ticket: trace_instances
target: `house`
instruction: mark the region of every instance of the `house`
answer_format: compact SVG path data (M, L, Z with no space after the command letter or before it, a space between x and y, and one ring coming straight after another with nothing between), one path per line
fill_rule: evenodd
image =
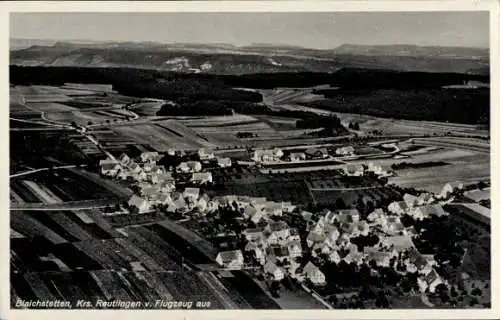
M193 201L194 201L198 200L200 193L200 189L198 188L185 188L183 195L186 199Z
M230 158L228 157L223 157L225 158L219 157L217 157L217 165L221 168L227 168L232 166L232 162Z
M299 153L290 153L289 158L291 162L295 162L304 161L306 160L306 154L301 152L297 152Z
M278 148L275 148L271 150L263 149L258 149L254 151L252 159L253 160L258 163L262 163L277 162L282 158L284 154L282 150Z
M143 163L150 162L156 162L158 161L163 157L157 153L159 152L142 152L140 156L141 160Z
M309 261L305 266L303 269L303 273L306 277L308 279L315 285L322 285L326 283L326 279L324 274L321 272L319 268L315 266L312 262Z
M290 241L301 241L300 235L298 229L296 228L290 228L289 235L287 239Z
M422 205L431 204L434 200L434 196L430 193L424 192L419 195L417 199L417 205Z
M404 261L407 267L408 271L413 272L413 271L418 272L425 275L426 274L430 273L432 271L432 267L429 263L423 256L416 248L413 247L406 251L406 257Z
M196 204L196 210L197 208L199 212L204 213L205 213L208 207L208 203L210 200L211 199L207 196L209 195L203 194L198 200Z
M175 180L172 176L171 173L167 172L168 173L164 173L158 174L156 173L151 175L151 182L155 184L164 183L171 183L175 182Z
M313 159L311 160L321 159L325 159L329 157L329 155L327 149L323 148L318 149L316 148L310 148L305 151L305 155L307 159Z
M268 224L265 228L265 232L268 234L267 239L268 243L271 244L284 243L290 235L290 229L286 222L282 221L278 221L276 222L272 222Z
M212 213L217 211L219 209L219 205L218 201L214 200L210 200L209 202L208 200L206 212L208 213Z
M377 266L382 267L388 267L390 266L391 254L388 252L380 251L376 248L370 247L365 247L364 251L366 258L367 262L373 261Z
M289 247L277 245L271 245L266 249L267 255L267 259L275 262L278 261L282 263L286 261L290 261L290 254L288 248Z
M427 290L432 293L434 293L436 289L436 288L439 284L443 284L445 283L434 269L432 269L429 273L425 275L418 278L417 281L419 288L421 292L426 292Z
M260 208L256 208L256 210L255 211L251 213L250 218L250 222L251 220L254 224L258 224L262 219L266 218L266 216L265 211Z
M261 240L264 236L264 230L261 228L247 228L249 229L245 229L242 233L245 237L247 241L254 242Z
M291 213L295 210L297 206L294 205L290 202L282 202L281 204L282 208L282 212L285 213Z
M201 148L198 150L198 154L199 158L201 161L206 160L210 160L215 158L215 157L214 153L210 151L203 148Z
M311 231L308 235L306 239L306 242L309 248L313 247L315 244L320 243L324 243L327 238L327 236L323 233L319 233Z
M302 256L302 247L300 241L291 241L287 246L289 254L291 258L294 258Z
M388 218L387 216L387 221L385 226L383 226L384 232L385 232L392 235L400 234L398 233L404 232L405 229L399 218L400 217L393 216L389 216Z
M350 176L363 176L364 172L364 168L363 165L359 164L349 164L345 166L344 166L343 170L345 175Z
M346 222L349 223L358 223L360 219L360 214L359 210L355 209L340 209L342 210L337 210L336 221L340 223Z
M462 183L458 181L453 181L455 182L450 182L445 184L440 194L441 197L444 198L448 198L452 193L456 191L463 190L464 186L463 183Z
M381 218L385 216L385 215L384 211L380 208L377 208L367 216L367 220L372 223L379 223Z
M388 211L394 214L398 215L402 215L404 214L410 209L405 201L395 201L388 205Z
M272 261L268 261L264 264L263 271L267 274L269 274L272 278L273 280L278 281L282 280L284 278L284 274L283 270L279 267L273 262Z
M331 252L332 248L325 242L316 242L311 248L311 255L314 257L316 257L321 254L325 254L327 255Z
M188 162L183 162L179 164L176 168L176 171L180 173L190 173L197 172L201 171L202 167L200 162L196 161L186 161Z
M265 263L265 255L263 250L263 246L262 248L259 243L252 242L248 242L246 245L244 250L247 252L252 252L257 261L262 265Z
M381 242L383 246L389 248L393 248L398 252L403 252L415 247L414 246L413 241L409 235L394 235L396 236L383 237L380 242Z
M354 147L350 146L344 146L346 147L341 147L336 149L335 152L338 155L346 156L351 155L353 155L355 151Z
M191 180L193 183L200 184L212 183L212 173L210 172L193 172Z
M357 229L357 224L344 222L345 223L341 223L340 228L340 229L344 235L345 233L351 237L355 237L359 235L360 233L358 227Z
M149 202L147 200L136 195L134 195L129 199L128 204L130 207L134 206L138 209L139 213L143 213L149 211L151 207L150 206Z
M150 201L155 201L157 197L160 193L158 189L154 186L146 186L140 190L141 195L147 200Z
M103 174L105 176L113 177L117 175L121 167L119 163L117 162L109 162L101 164L101 174Z
M363 262L364 254L357 251L349 251L349 252L342 260L349 264L353 263L357 265L361 265Z
M143 166L143 170L146 172L152 172L152 173L156 171L156 163L150 162L146 162Z
M216 258L216 262L220 265L228 269L231 269L238 270L242 268L244 264L244 259L241 250L232 250L230 251L225 251L219 252Z
M281 203L270 201L268 201L265 205L264 210L266 211L267 215L274 216L282 216L283 210L283 204Z
M407 193L403 195L403 200L405 203L407 208L410 209L414 207L417 203L418 197L415 196Z
M118 159L118 160L122 166L127 166L131 160L131 159L126 153L122 153Z
M367 171L369 171L379 176L386 176L390 175L389 172L389 170L383 166L374 162L369 162L367 166Z
M172 202L172 200L169 194L163 193L162 193L158 195L156 199L156 204L159 204L164 205L168 204Z
M359 234L363 236L367 236L368 235L370 231L370 227L368 223L367 222L363 220L364 221L359 222L357 226L358 231L359 229Z
M136 174L141 172L142 170L142 169L135 161L131 160L128 165L128 169L132 172L130 173L136 173Z
M302 218L306 221L310 221L314 215L313 213L306 211L302 211L301 214Z
M410 214L414 219L419 220L420 220L433 216L439 217L448 215L448 214L443 208L441 205L436 204L434 205L426 205L418 207L411 211Z
M341 259L337 251L335 250L333 251L329 254L328 261L329 259L329 261L337 264L340 263Z

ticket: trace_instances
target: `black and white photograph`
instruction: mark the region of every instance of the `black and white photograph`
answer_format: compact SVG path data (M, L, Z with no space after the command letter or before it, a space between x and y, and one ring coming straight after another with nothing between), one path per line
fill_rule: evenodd
M490 57L490 11L400 11L242 12L9 12L9 151L9 259L10 309L119 310L290 310L465 309L486 310L492 308L491 174Z

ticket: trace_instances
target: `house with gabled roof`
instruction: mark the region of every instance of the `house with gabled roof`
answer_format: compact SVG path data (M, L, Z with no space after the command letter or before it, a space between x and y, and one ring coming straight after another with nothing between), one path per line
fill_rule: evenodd
M216 262L221 266L225 268L234 270L238 270L242 268L244 264L244 258L242 253L241 250L232 250L228 251L223 251L219 252L216 258Z
M131 160L131 159L126 153L122 153L119 157L118 160L122 166L127 166Z
M161 160L162 156L157 152L152 152L149 151L141 153L140 158L143 163L148 162L156 162L160 160Z
M252 242L260 241L264 236L264 229L260 228L246 228L242 233L242 235L244 235L247 241Z
M337 264L340 263L341 259L337 251L336 250L332 250L329 255L328 258L329 261Z
M117 162L112 162L108 163L103 163L101 166L101 174L103 174L105 176L111 177L115 177L118 173L121 167L119 163Z
M388 205L388 211L394 214L401 215L402 215L409 211L409 209L410 209L405 201L395 201Z
M282 263L286 260L290 261L290 253L288 249L288 247L279 245L271 245L266 248L267 259L275 262L278 261Z
M212 183L212 173L210 172L194 172L192 175L191 181L194 183L199 184L203 184Z
M349 165L345 165L343 169L345 175L350 176L363 176L364 174L364 169L363 165L359 164L347 164Z
M416 248L413 247L406 251L406 257L404 261L407 268L410 271L416 270L418 272L422 274L427 274L431 271L432 267L429 263L423 256Z
M462 182L458 181L452 181L454 182L449 182L445 184L440 194L438 195L442 198L448 198L454 191L463 190L464 186L464 185Z
M323 233L319 233L311 231L308 235L306 239L306 242L309 248L313 247L316 243L324 243L327 238L325 234Z
M425 205L430 204L434 202L434 197L431 193L425 192L420 194L419 195L417 199L417 205Z
M345 147L340 147L335 150L335 153L338 155L346 156L354 154L355 150L353 146L343 146Z
M143 213L149 211L151 207L151 206L147 200L136 195L131 195L133 196L129 199L128 204L130 207L134 206L138 208L139 213Z
M190 173L197 172L201 171L202 167L201 163L197 161L186 161L188 162L183 162L179 164L176 168L176 171L180 173Z
M198 151L198 155L200 160L204 161L205 160L210 160L215 158L215 156L213 152L204 148L200 148Z
M260 243L252 242L248 242L246 245L244 250L247 252L252 252L256 260L262 265L265 263L265 258L264 247L259 244Z
M373 211L367 216L367 220L372 223L376 223L380 224L380 219L386 215L384 211L380 208L378 208Z
M183 195L186 199L193 201L197 201L200 195L200 189L198 188L185 188Z
M277 221L268 223L264 230L269 233L271 235L275 235L276 239L277 238L287 239L290 235L290 228L286 222L284 221Z
M408 235L396 235L394 236L384 237L379 241L386 247L390 247L394 248L397 252L403 252L408 250L412 248L414 248L414 244L410 236Z
M128 169L129 169L131 173L133 173L137 174L143 171L141 167L133 160L131 160L128 165Z
M436 289L436 287L440 284L445 284L445 282L439 275L434 268L430 272L425 275L419 277L417 280L418 285L421 292L426 292L428 289L430 293L434 293Z
M306 154L302 152L292 152L291 154L290 152L289 158L291 162L296 162L305 161L306 159Z
M420 220L433 216L439 217L448 215L448 213L444 210L442 206L438 204L433 204L431 205L426 205L415 208L411 213L414 219Z
M314 285L323 285L326 283L326 279L324 274L320 271L320 269L311 262L309 261L305 266L303 269L303 273L307 279L311 281Z
M385 225L383 226L382 227L384 232L391 235L395 235L400 233L404 233L405 229L404 225L400 221L399 217L395 216L389 216Z
M290 241L287 246L289 254L291 258L294 258L302 256L302 249L301 242L299 241Z
M365 247L364 249L364 253L366 257L366 261L370 262L371 261L375 262L376 265L380 267L389 267L390 265L390 261L392 257L390 252L385 251L381 251L376 248L370 247Z
M230 158L228 157L217 157L217 165L221 168L228 168L232 166L232 162Z
M266 274L270 275L274 281L279 281L283 279L284 277L284 271L279 267L272 261L268 260L264 265L263 270Z
M360 214L359 210L355 209L340 209L336 211L336 221L340 223L346 222L349 223L358 223L360 219Z
M325 159L329 157L329 154L327 149L325 148L310 148L305 151L305 155L307 159L314 159L312 160L319 159Z
M403 200L408 208L409 209L413 208L417 203L418 197L407 193L403 195Z

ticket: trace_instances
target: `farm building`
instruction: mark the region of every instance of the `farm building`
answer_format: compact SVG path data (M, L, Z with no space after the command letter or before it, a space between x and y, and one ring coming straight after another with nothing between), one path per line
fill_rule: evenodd
M348 156L349 155L353 155L355 151L354 147L350 146L344 146L346 147L341 147L336 149L335 153L338 155Z
M345 166L344 166L343 170L345 175L350 176L363 176L364 172L364 168L361 164L355 165L357 164L350 164Z
M387 168L379 164L377 164L374 162L369 162L367 166L367 171L373 172L375 174L379 176L389 176L390 174L390 170Z
M310 148L305 151L306 158L309 159L325 159L329 157L329 155L327 149L323 148L319 149L314 148Z
M306 159L306 154L301 152L297 153L291 153L289 156L290 161L295 162L301 161L305 161Z
M219 252L216 258L216 262L221 266L225 268L231 269L235 269L237 270L242 268L244 264L244 259L241 250L233 250L229 251L225 251Z
M232 166L232 162L230 158L228 157L223 157L225 158L218 157L217 160L217 165L222 168L227 168Z
M306 277L309 280L315 285L322 285L326 283L326 279L324 274L320 271L320 269L311 262L309 261L305 266L303 270L303 273Z

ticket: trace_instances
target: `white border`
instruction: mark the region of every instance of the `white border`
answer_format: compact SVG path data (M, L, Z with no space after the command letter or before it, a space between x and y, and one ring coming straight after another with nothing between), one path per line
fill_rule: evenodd
M450 1L373 1L189 1L185 2L177 1L166 2L154 1L109 1L60 1L16 1L0 3L0 40L4 48L0 52L0 60L3 66L0 76L0 96L4 106L1 111L4 116L0 117L1 137L0 141L2 154L8 155L9 134L8 129L8 70L9 26L9 12L158 12L294 12L355 11L490 11L490 39L491 71L500 70L499 53L499 1L492 0ZM415 309L393 310L350 310L314 311L308 310L246 311L145 311L139 310L131 311L63 311L59 310L41 311L10 310L8 264L9 258L8 171L8 157L4 156L0 162L0 169L5 178L0 185L2 210L0 216L1 239L0 254L0 319L58 319L72 318L79 319L136 319L140 317L153 317L175 319L299 319L397 319L401 318L416 319L487 319L500 318L500 311L498 307L499 289L497 278L499 266L497 245L500 241L498 232L491 232L492 244L492 309L486 310L419 310ZM500 89L498 73L491 72L491 100L492 142L491 146L492 212L491 230L497 230L498 221L495 217L497 197L495 196L500 170L496 168L494 159L499 147L496 142L500 129L495 126L499 121L498 106Z

